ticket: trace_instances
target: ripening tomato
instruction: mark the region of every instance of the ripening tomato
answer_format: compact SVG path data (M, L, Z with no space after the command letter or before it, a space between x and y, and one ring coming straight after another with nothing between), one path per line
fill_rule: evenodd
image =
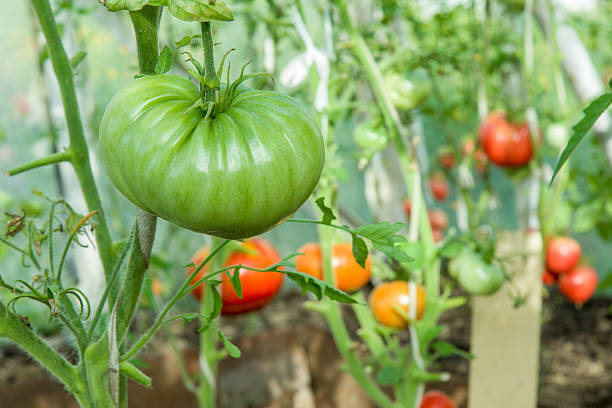
M440 209L435 208L428 210L428 216L432 229L445 230L449 223L448 217L444 211Z
M317 122L309 112L292 98L273 91L252 90L244 86L221 88L219 102L213 106L211 116L205 119L207 107L196 107L202 96L191 80L172 75L150 75L132 81L115 95L107 107L100 124L100 157L109 177L120 192L141 209L190 230L231 239L247 238L265 232L288 218L304 203L318 182L324 163L324 144Z
M542 282L546 285L553 285L557 282L559 277L557 274L551 273L548 269L544 269L543 273L542 274Z
M450 398L446 394L441 391L436 390L432 390L426 392L423 396L419 408L458 408L457 404Z
M443 174L436 174L431 177L429 181L432 194L435 200L440 201L444 201L448 198L449 192L449 186L447 180Z
M379 323L385 326L400 329L408 328L410 322L395 310L399 307L410 317L411 296L410 283L403 281L393 281L391 282L385 282L377 286L370 295L369 300L370 307L375 317ZM426 294L425 290L423 286L414 284L414 288L416 295L416 319L419 320L424 313Z
M504 114L499 112L494 112L487 117L480 127L479 132L479 139L480 143L488 157L492 162L502 167L519 167L525 165L530 161L533 154L533 149L531 137L527 124L516 125L508 122Z
M581 266L561 275L559 279L559 287L564 296L573 303L578 304L582 304L591 298L597 288L598 278L598 274L594 268L587 266Z
M443 240L444 236L444 234L442 230L438 229L432 229L432 234L434 241L435 242L439 242Z
M449 170L454 167L455 163L455 156L452 149L448 146L444 146L438 150L437 157L438 162L443 169Z
M579 262L581 255L581 247L577 241L570 237L554 237L548 241L546 249L546 268L552 273L559 274L567 272L574 268Z
M242 292L242 298L238 297L227 274L222 274L221 295L223 303L222 314L236 314L261 308L268 304L275 296L282 286L284 275L278 272L261 272L243 268L239 270ZM241 249L232 252L224 263L224 267L239 265L260 269L264 269L280 261L281 258L272 245L264 239L258 237L246 241L240 244ZM207 248L202 248L194 257L192 262L198 265L209 253ZM202 285L198 285L191 293L200 301L202 294ZM206 272L208 265L199 272L194 280L201 278L202 274ZM188 274L193 273L193 267L189 267Z
M351 243L336 244L332 248L332 267L337 288L347 292L353 292L359 289L369 282L371 272L371 262L369 254L366 260L364 269L356 261L353 255ZM319 279L323 279L323 263L321 250L319 244L315 243L308 243L297 250L305 255L296 256L296 270L300 272L306 273Z

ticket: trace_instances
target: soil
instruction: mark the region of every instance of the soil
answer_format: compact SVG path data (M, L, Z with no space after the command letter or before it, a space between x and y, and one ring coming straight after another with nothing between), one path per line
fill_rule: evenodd
M242 351L241 359L227 358L221 363L219 377L219 406L228 408L265 407L374 408L351 377L342 371L342 361L322 319L318 314L303 307L304 297L296 292L286 292L260 313L222 318L222 329ZM576 308L562 297L557 290L552 289L544 302L541 353L539 408L611 408L612 404L612 317L609 300L605 298L593 299L580 308ZM51 380L46 372L13 345L1 347L0 380L1 406L37 408L71 407L76 405L58 383ZM162 331L153 341L142 358L149 365L145 371L153 377L153 391L130 384L130 407L196 407L195 397L183 387L175 356L169 345L167 334ZM452 374L448 383L430 384L430 388L442 389L454 398L462 407L466 407L469 361L458 357L441 359L441 369ZM470 326L470 311L468 306L446 312L441 322L445 327L442 338L465 350L469 350ZM197 372L197 324L191 323L184 325L175 324L173 328L188 371ZM356 323L351 313L346 312L350 332L355 333ZM61 336L50 339L61 351ZM143 312L140 321L148 321L152 315Z

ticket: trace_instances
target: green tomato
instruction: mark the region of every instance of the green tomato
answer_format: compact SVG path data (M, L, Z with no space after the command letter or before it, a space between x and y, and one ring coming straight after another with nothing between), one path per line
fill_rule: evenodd
M404 76L394 72L385 75L384 80L384 84L392 103L396 106L397 109L407 111L412 109L423 103L427 98L431 91L431 84L426 75L423 71L416 71L407 76Z
M355 142L360 148L369 152L377 152L382 150L388 145L388 139L384 130L380 127L374 127L366 123L361 123L355 128L354 137Z
M485 263L476 253L471 250L464 250L458 257L453 260L449 266L449 272L452 268L451 276L454 273L459 284L469 293L475 295L489 295L494 293L502 286L504 279L504 274L497 266Z
M259 91L240 86L231 102L206 120L203 108L190 109L201 97L195 85L189 80L174 75L153 75L134 80L115 95L105 111L100 128L100 156L110 178L120 192L141 209L191 230L230 239L242 239L263 233L290 217L306 200L318 182L324 163L324 143L315 119L294 99L272 91Z

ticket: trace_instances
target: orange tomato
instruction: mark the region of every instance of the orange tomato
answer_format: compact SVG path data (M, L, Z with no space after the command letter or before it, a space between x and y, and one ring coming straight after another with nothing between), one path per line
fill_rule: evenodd
M356 261L353 256L351 243L336 244L332 248L332 267L337 288L344 291L353 292L364 286L369 280L371 273L371 262L369 254L366 260L364 269ZM319 279L323 279L323 266L322 255L320 247L317 243L307 243L297 251L305 254L296 257L296 269L300 272L306 273Z
M370 295L369 302L371 308L377 321L385 326L400 329L407 329L410 322L395 309L398 308L409 314L411 304L410 285L407 281L393 281L383 283L377 286ZM421 318L424 312L426 295L424 287L420 285L416 285L416 317L418 321Z

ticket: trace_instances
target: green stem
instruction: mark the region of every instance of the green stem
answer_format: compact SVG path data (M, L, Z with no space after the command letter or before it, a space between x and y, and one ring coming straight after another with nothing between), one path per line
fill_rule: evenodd
M63 104L70 141L69 149L72 153L72 164L80 184L89 211L95 211L99 212L98 224L95 230L95 235L99 253L104 270L106 279L110 275L115 257L112 247L112 241L109 229L104 214L100 198L91 169L89 154L76 95L71 65L66 53L48 0L31 0L47 43L47 47L60 90Z
M214 61L214 44L212 34L211 22L201 22L202 43L204 58L204 78L206 87L205 92L205 97L204 102L216 102L216 94L218 91L220 84L217 74Z
M79 376L78 369L62 357L53 349L49 346L29 328L15 315L7 310L4 304L0 301L0 338L5 337L9 339L15 343L29 354L63 383L67 390L74 395L81 407L92 407L92 404L87 393L87 388Z
M68 161L72 161L72 156L71 151L67 150L63 152L58 152L50 155L46 157L34 160L28 163L18 167L6 171L7 176L13 176L26 171L48 165L55 164L62 162Z
M196 394L200 408L214 408L216 405L216 380L218 368L218 358L217 347L218 341L216 336L216 332L210 324L207 330L200 334L199 363L199 368L201 375ZM207 316L209 316L214 309L214 297L210 296L203 296L200 304L201 324L204 325L208 324ZM215 270L216 257L211 266L211 270ZM213 287L212 290L218 290Z

